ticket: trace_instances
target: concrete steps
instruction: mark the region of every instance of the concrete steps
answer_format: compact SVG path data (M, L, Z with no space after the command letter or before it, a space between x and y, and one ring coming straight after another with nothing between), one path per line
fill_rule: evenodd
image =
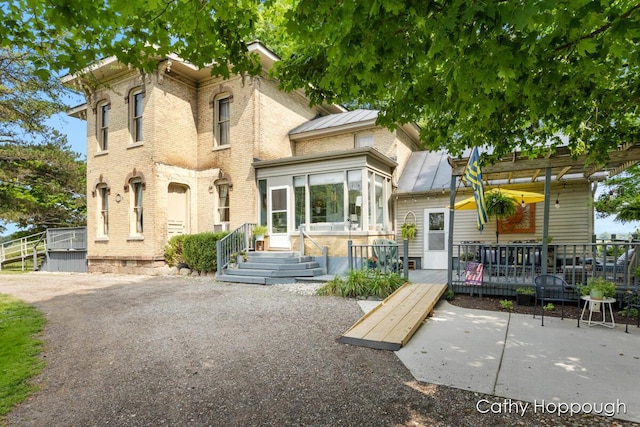
M271 252L259 251L257 252L248 252L246 261L236 264L236 268L226 268L222 270L222 274L217 277L218 281L242 283L264 284L291 283L295 283L297 278L305 278L307 279L324 275L324 270L309 256L299 256L297 252Z

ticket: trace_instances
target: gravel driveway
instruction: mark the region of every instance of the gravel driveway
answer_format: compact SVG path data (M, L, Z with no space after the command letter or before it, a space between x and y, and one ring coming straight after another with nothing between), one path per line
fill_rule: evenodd
M264 286L216 283L210 278L31 273L0 276L0 290L35 304L49 319L44 335L46 368L36 380L41 389L7 416L9 426L427 426L558 425L558 417L523 418L516 414L481 415L475 410L477 401L485 396L466 391L416 382L394 353L340 344L335 340L363 314L354 300L300 294L295 286ZM565 425L613 425L603 417L577 417L564 421Z

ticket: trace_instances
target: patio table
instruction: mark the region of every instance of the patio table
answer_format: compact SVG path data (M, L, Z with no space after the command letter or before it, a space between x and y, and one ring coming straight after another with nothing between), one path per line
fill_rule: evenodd
M612 304L616 302L616 298L604 298L600 300L592 300L590 296L587 295L580 298L586 302L581 312L580 320L584 321L584 316L587 306L589 306L589 317L587 323L588 326L594 326L598 325L610 328L615 328L615 322L612 309ZM601 311L602 315L602 321L592 321L592 316L594 311ZM608 305L610 317L610 322L607 322L606 317L606 311ZM596 305L600 302L600 306Z

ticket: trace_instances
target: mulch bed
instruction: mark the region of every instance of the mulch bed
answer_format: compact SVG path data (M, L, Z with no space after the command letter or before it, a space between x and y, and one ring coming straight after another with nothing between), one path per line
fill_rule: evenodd
M524 306L516 304L515 298L503 297L487 297L471 296L467 294L456 294L454 299L448 303L465 308L493 311L505 311L501 306L500 301L506 299L513 302L513 313L533 315L534 310L534 306ZM577 303L569 304L565 302L564 311L564 317L570 319L578 319L580 312ZM625 324L627 320L625 315L620 313L622 311L617 302L613 306L614 317L617 324ZM560 303L554 303L554 310L545 311L545 316L560 317L562 308ZM630 325L636 325L636 319L632 317L629 321ZM594 319L600 320L599 314L594 313ZM541 311L539 305L537 309L537 314L540 315ZM586 312L584 317L588 317Z

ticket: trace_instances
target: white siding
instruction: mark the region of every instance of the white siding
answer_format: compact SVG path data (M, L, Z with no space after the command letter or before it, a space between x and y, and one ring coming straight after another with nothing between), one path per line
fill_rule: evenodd
M590 243L593 235L593 202L589 182L578 182L576 183L553 183L551 189L549 220L549 234L555 243ZM414 220L410 212L414 212L418 229L416 238L409 243L409 257L422 257L424 242L424 223L423 212L425 208L443 208L449 205L449 192L445 194L438 193L429 195L403 195L398 197L396 205L396 222L395 227L397 239L401 239L400 228L406 216L409 223ZM454 211L454 243L465 241L479 241L489 243L496 243L496 220L492 219L486 224L482 233L477 230L476 219L476 211ZM536 203L536 220L534 233L504 233L499 236L500 243L541 239L543 231L544 203ZM538 183L534 185L517 185L505 187L510 189L544 193L544 183ZM456 202L472 196L471 190L460 187L457 193ZM557 209L553 206L558 198L560 207Z

